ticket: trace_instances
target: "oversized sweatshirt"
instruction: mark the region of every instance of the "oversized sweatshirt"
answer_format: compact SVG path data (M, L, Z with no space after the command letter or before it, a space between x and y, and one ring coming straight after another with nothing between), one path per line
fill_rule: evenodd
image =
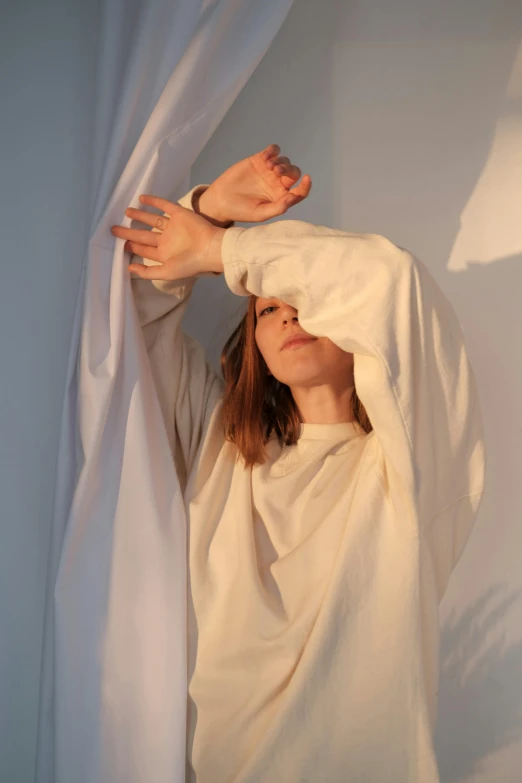
M354 356L354 386L374 428L368 435L354 421L334 424L303 423L296 444L287 446L271 433L265 463L246 470L234 444L224 440L222 409L224 381L208 363L202 345L182 331L182 318L197 277L173 282L132 279L134 295L167 432L185 500L188 529L188 606L187 783L436 783L439 779L432 741L437 709L439 654L438 606L476 518L484 487L485 453L480 402L459 319L424 263L379 235L351 233L297 220L282 220L245 229L233 225L224 235L222 250L225 283L238 296L277 297L297 309L300 328L317 337L325 336ZM179 203L188 208L203 185L190 191Z

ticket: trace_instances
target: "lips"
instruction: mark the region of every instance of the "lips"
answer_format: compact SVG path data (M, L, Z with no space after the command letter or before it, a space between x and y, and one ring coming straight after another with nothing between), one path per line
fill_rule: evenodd
M295 345L304 344L315 340L318 338L301 335L294 335L287 339L282 346L282 350L291 347Z

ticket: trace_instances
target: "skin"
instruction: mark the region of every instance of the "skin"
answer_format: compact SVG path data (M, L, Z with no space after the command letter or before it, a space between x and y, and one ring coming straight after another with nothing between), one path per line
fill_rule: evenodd
M257 320L255 334L256 343L268 367L270 373L281 382L289 386L303 421L307 423L323 424L345 422L353 420L350 401L354 385L354 358L352 353L345 352L327 337L318 337L299 346L281 349L284 341L290 334L297 333L313 337L299 327L297 309L277 298L258 298L255 305Z
M161 280L177 280L207 272L222 274L224 270L221 252L225 223L232 221L257 223L282 214L308 196L312 185L310 176L305 174L297 185L302 171L280 152L279 146L274 144L234 164L215 180L201 196L193 211L162 198L144 194L140 196L140 204L160 210L160 214L143 209L127 208L126 216L156 230L131 228L127 226L112 226L111 231L115 237L126 240L124 249L129 252L156 261L159 265L129 264L129 271L144 279ZM298 347L281 350L282 342L290 332L304 332L299 328L296 309L278 299L260 299L256 302L256 342L270 372L280 381L288 385L299 408L302 420L311 423L337 423L351 420L350 399L353 388L353 355L342 350L325 336Z

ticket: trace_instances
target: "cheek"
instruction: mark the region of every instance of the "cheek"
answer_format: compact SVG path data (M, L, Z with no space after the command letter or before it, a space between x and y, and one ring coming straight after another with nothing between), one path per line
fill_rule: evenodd
M255 332L255 338L258 349L266 362L268 363L275 353L273 339L270 334L270 330L265 328L262 326L257 326Z
M353 366L354 359L353 354L345 351L334 343L328 338L324 338L323 347L324 345L324 353L332 363L338 362L340 368L341 367Z

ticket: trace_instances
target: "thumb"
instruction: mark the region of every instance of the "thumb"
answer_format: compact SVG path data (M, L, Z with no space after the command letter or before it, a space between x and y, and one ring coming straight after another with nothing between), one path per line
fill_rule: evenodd
M129 272L134 274L141 279L156 280L165 280L167 279L163 265L152 265L150 266L142 264L130 264L128 267Z
M287 194L277 201L258 206L255 213L258 220L266 220L283 214L292 206L302 199Z

